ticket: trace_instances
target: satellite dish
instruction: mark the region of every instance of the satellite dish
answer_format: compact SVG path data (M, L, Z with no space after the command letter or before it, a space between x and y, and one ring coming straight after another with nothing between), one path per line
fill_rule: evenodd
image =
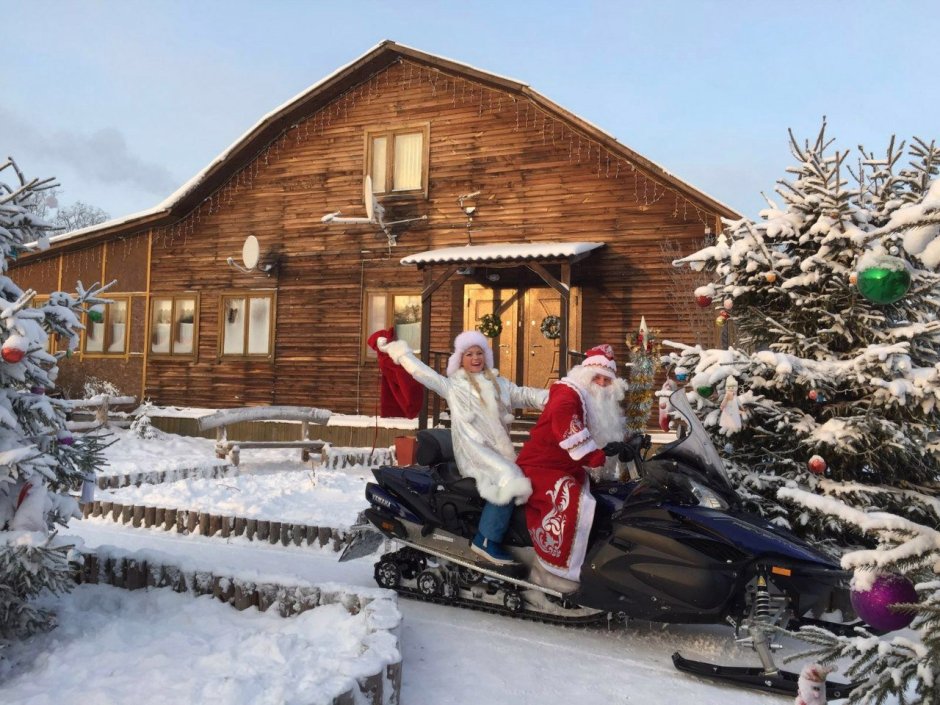
M249 270L255 269L258 264L260 257L260 247L258 239L253 235L249 235L244 242L242 252L242 258L245 268Z

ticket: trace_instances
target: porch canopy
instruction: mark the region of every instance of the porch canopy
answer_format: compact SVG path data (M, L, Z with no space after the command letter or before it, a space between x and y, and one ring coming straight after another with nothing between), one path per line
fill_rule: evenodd
M601 242L526 242L459 246L430 250L405 257L399 261L404 265L416 265L424 274L422 297L422 311L427 313L421 317L421 358L426 365L430 363L431 298L434 292L462 268L484 265L487 269L521 267L528 268L559 294L561 303L559 373L562 378L566 375L570 309L571 267L605 244ZM427 425L428 395L425 389L423 409L418 421L421 429ZM560 268L557 277L548 270L550 266Z

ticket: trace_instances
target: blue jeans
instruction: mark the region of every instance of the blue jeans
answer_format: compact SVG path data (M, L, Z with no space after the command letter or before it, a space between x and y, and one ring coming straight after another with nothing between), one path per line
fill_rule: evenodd
M508 529L511 518L515 506L512 501L505 505L497 505L490 502L486 502L478 526L478 533L491 542L496 543L501 543Z

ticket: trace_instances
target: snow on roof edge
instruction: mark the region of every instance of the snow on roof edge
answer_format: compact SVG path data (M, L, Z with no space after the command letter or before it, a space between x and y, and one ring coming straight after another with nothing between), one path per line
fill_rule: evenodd
M435 249L409 255L400 260L401 265L454 262L460 261L486 262L501 259L528 259L544 257L569 257L592 251L604 246L603 242L538 242L504 243L485 245L468 245Z

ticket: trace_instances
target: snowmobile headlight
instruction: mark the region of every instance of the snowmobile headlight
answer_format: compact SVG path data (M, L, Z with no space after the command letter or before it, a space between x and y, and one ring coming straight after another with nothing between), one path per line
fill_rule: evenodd
M728 509L729 505L715 492L706 486L690 479L689 482L693 496L695 497L699 505L710 508L720 510Z

